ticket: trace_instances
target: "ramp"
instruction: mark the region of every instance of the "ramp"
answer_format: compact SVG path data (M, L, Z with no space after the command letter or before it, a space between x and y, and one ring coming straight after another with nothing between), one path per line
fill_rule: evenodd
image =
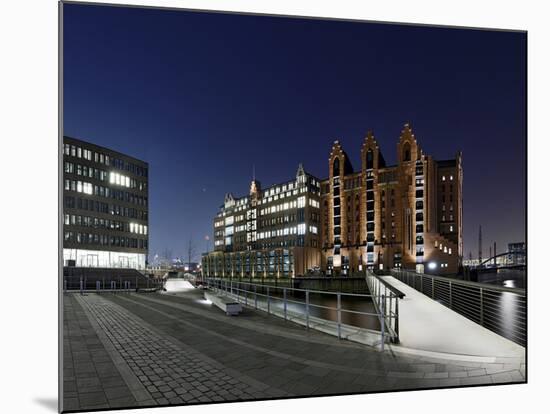
M407 295L399 301L399 326L400 342L399 346L391 346L395 350L409 353L444 354L450 354L479 357L508 358L525 358L525 348L477 324L398 280L391 276L382 276L384 280Z

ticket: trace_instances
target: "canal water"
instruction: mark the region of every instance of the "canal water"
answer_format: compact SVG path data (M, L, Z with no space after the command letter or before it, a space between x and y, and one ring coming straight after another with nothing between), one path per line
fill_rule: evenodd
M356 295L341 293L341 322L346 325L375 330L380 330L380 324L371 297L364 295ZM315 317L336 322L338 321L337 300L337 295L334 293L317 293L309 292L309 315ZM305 292L299 291L287 291L287 312L306 316L306 303ZM271 306L283 311L284 303L282 289L270 289L270 298ZM249 290L248 297L248 303L253 303L254 297L254 292ZM258 287L257 293L265 295L267 292L265 288ZM259 300L265 301L267 297L258 295Z
M478 271L477 280L478 282L492 284L505 287L525 289L525 285L526 273L525 269L489 269Z

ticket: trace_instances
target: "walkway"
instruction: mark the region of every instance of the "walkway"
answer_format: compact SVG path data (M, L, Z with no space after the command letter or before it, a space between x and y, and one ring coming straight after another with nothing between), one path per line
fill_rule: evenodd
M406 295L399 303L400 347L394 347L394 351L410 352L427 351L423 354L437 353L463 355L469 357L482 357L478 360L495 361L504 359L524 362L525 356L525 349L519 345L475 323L391 276L384 276L383 279Z
M64 363L65 410L80 410L129 406L153 406L318 395L457 386L463 385L524 382L525 367L521 362L493 363L436 358L430 356L381 353L365 346L336 338L258 311L247 309L239 317L228 317L216 307L204 301L200 289L193 289L174 294L70 294L63 296L66 325Z

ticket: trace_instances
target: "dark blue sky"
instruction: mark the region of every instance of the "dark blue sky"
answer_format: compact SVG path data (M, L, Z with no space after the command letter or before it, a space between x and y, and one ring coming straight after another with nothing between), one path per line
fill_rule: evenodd
M478 227L482 223L486 255L491 241L496 240L498 252L504 250L506 243L525 240L526 35L521 33L406 26L367 23L187 12L183 11L64 4L64 133L135 156L150 163L150 255L171 249L174 256L182 256L191 235L202 252L205 248L204 236L212 233L212 219L227 192L242 195L247 193L254 163L257 177L265 186L292 178L300 161L308 171L323 179L328 175L328 153L334 140L338 138L358 169L360 146L367 130L373 130L388 163L395 163L396 144L403 124L409 121L423 150L437 159L453 158L457 150L463 150L465 258L470 251L476 258Z

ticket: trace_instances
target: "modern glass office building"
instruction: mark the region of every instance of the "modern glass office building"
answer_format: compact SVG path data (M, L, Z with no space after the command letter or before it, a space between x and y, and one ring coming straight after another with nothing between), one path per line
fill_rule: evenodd
M81 267L122 268L145 269L148 249L148 163L104 147L65 136L63 150L63 266Z

